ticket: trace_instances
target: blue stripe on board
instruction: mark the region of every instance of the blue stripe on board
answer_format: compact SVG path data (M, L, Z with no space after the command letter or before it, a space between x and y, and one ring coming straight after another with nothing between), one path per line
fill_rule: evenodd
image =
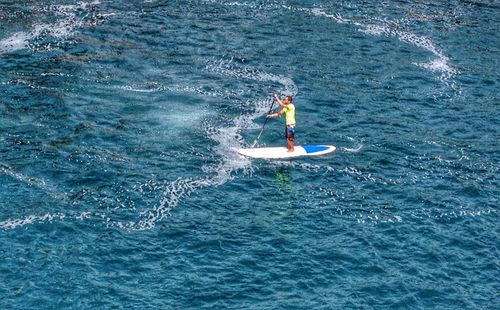
M308 154L313 153L324 151L328 149L328 147L327 146L315 145L305 145L303 146L302 146Z

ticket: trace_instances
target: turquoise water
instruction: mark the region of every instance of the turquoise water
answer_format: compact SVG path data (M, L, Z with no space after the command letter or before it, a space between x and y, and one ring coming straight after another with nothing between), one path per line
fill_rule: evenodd
M321 308L374 308L499 309L499 297L499 102L500 8L497 1L273 1L100 1L73 1L1 2L0 16L0 308L10 308ZM288 161L252 161L237 155L235 149L250 146L258 134L274 93L294 96L297 111L297 144L334 144L339 149L332 155ZM284 145L282 118L268 121L259 146Z

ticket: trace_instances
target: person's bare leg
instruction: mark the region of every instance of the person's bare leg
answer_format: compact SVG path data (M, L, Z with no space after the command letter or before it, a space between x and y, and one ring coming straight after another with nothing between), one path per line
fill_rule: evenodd
M288 152L294 152L294 141L290 139L287 139L287 143L288 147L286 148L288 148Z

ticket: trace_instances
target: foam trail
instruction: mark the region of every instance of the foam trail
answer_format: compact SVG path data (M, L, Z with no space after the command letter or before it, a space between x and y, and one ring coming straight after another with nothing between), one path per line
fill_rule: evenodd
M80 10L84 10L91 5L96 5L100 3L100 1L95 1L91 2L82 2L76 5L59 5L50 7L50 11L54 12L58 15L64 17L59 22L52 24L45 23L35 24L29 32L17 32L11 35L10 37L0 40L0 55L5 54L12 53L16 51L31 48L35 48L36 44L31 42L42 36L50 36L62 39L73 35L75 29L80 27L84 24L84 20L77 18L76 12Z
M220 59L222 60L207 63L205 70L212 72L214 72L227 77L232 77L238 79L246 79L259 81L264 82L273 82L281 84L284 87L283 94L292 96L296 95L298 91L297 87L291 78L283 76L260 71L255 69L246 67L242 68L235 68L233 64L233 58L228 59Z
M334 15L326 13L325 11L319 8L314 8L312 9L300 9L303 11L309 12L316 16L321 16L333 19L334 20L338 23L349 23L350 21L337 14L338 15Z
M57 191L56 187L47 183L45 180L24 175L14 171L5 164L0 164L0 173L4 173L12 178L24 183L30 186L38 188L51 197L62 202L66 202L69 198L67 193L62 193ZM0 222L0 229L12 229L36 223L52 222L55 220L63 220L68 216L63 213L47 213L43 215L30 215L23 218L13 219L7 219Z
M174 208L184 199L203 188L223 185L234 178L234 171L243 171L250 174L252 170L251 161L238 155L236 149L241 148L245 142L239 131L248 128L255 118L259 117L268 110L270 98L259 98L250 103L254 110L248 114L244 114L234 118L230 126L219 128L214 127L208 128L209 137L218 143L213 150L220 159L218 163L211 165L206 165L201 169L210 176L202 178L180 178L167 184L161 196L159 204L140 213L141 220L126 222L114 221L102 214L83 212L79 214L72 215L57 213L38 216L32 215L19 219L10 219L0 222L0 228L11 229L35 223L51 222L56 219L61 220L69 217L81 220L91 218L99 218L106 219L108 227L116 227L129 230L144 230L154 228L157 222L167 217ZM299 90L291 78L264 72L247 67L238 68L233 65L232 60L224 60L208 64L206 70L224 76L237 79L247 79L260 82L280 84L283 88L282 93L295 96ZM22 179L33 182L30 178L7 171L2 171L18 179ZM177 91L197 92L192 88L176 88ZM47 185L41 181L35 183L47 190ZM49 189L50 194L56 192Z
M90 6L100 4L100 1L93 1L89 2L81 2L75 5L58 5L50 6L48 10L63 18L54 24L42 23L33 25L31 31L24 32L22 31L13 33L8 37L0 40L0 55L6 54L25 49L34 49L38 46L35 41L39 38L49 36L60 39L66 38L74 34L75 29L84 25L84 20L77 17L77 12L86 9ZM5 164L0 164L0 172L28 185L38 188L53 198L62 201L67 201L68 197L68 193L59 193L55 187L49 184L45 180L23 175L15 171ZM9 219L0 221L0 228L5 229L12 229L35 223L51 222L55 220L63 220L68 216L63 213L47 213L43 215L30 215L23 218L15 219ZM84 218L89 217L83 213L76 218Z
M396 29L387 25L364 25L361 31L373 35L383 35L395 37L403 42L414 45L427 51L436 56L436 58L426 63L412 63L415 65L429 70L435 72L441 72L442 74L440 79L442 82L446 82L459 72L449 64L449 59L433 42L430 38L416 35L416 34L406 31Z
M144 230L154 228L157 222L167 217L174 208L184 199L203 188L223 185L234 178L233 173L237 171L252 172L251 161L238 155L236 149L241 148L245 143L240 133L241 129L247 128L252 123L254 119L262 115L269 107L269 98L260 98L250 104L254 107L253 113L240 115L233 120L231 126L219 128L208 128L210 138L218 143L212 151L221 159L217 164L203 166L202 170L210 176L203 178L179 178L167 185L157 206L141 212L142 219L136 222L123 223L119 222L110 224L123 229L136 230ZM295 96L298 90L293 80L288 77L272 74L246 67L242 68L236 68L230 59L209 63L205 69L227 77L238 79L248 79L266 83L273 82L282 85L284 94Z
M57 219L62 221L66 216L62 213L51 214L47 213L47 214L39 216L35 215L31 215L21 219L9 219L4 221L0 221L0 229L12 229L16 228L35 223L40 223L51 222Z
M383 35L390 37L395 37L401 41L421 48L433 54L437 58L426 63L412 63L415 65L429 70L435 72L441 72L440 80L446 84L451 78L459 72L449 64L449 59L435 44L429 37L419 36L409 31L397 29L397 24L385 21L380 21L380 24L367 24L344 18L339 15L333 15L326 12L320 8L307 9L307 8L296 9L313 15L332 19L338 23L347 23L357 26L360 31L367 34L376 36Z
M375 36L384 35L390 37L395 37L402 42L410 44L423 49L433 54L437 58L425 63L413 63L414 65L428 70L434 72L441 72L439 80L449 86L449 81L460 72L449 64L449 58L444 54L442 50L438 48L430 38L416 35L410 31L398 29L399 25L397 23L385 20L380 20L375 24L364 23L344 17L339 14L332 14L327 12L322 8L307 8L285 5L277 6L270 3L267 7L276 9L281 8L292 11L301 12L312 15L331 19L340 24L350 24L356 26L360 32ZM253 7L251 4L235 2L229 3L219 3L216 1L207 1L205 2L221 4L227 6L233 6L237 5ZM454 88L454 82L450 85Z
M215 90L213 91L206 90L201 87L191 86L175 86L155 85L151 87L141 87L129 85L125 85L123 86L115 86L109 87L115 89L119 89L132 92L143 93L169 92L188 93L195 93L206 96L215 97L227 97L231 95L236 95L230 91L228 91L225 93Z
M53 198L60 200L65 200L68 198L67 194L58 192L55 187L47 183L45 180L27 176L20 173L14 171L6 165L0 163L0 173L3 173L19 181L40 189Z

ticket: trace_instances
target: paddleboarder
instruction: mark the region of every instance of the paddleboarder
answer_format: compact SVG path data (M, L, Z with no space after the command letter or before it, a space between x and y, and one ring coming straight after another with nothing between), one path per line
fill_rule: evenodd
M287 146L288 152L294 152L294 131L296 123L295 118L295 105L293 104L293 100L291 96L286 96L283 102L278 95L274 93L274 97L276 101L282 108L280 111L268 114L267 117L270 118L276 117L285 114L286 121L285 126L285 136L287 140Z

